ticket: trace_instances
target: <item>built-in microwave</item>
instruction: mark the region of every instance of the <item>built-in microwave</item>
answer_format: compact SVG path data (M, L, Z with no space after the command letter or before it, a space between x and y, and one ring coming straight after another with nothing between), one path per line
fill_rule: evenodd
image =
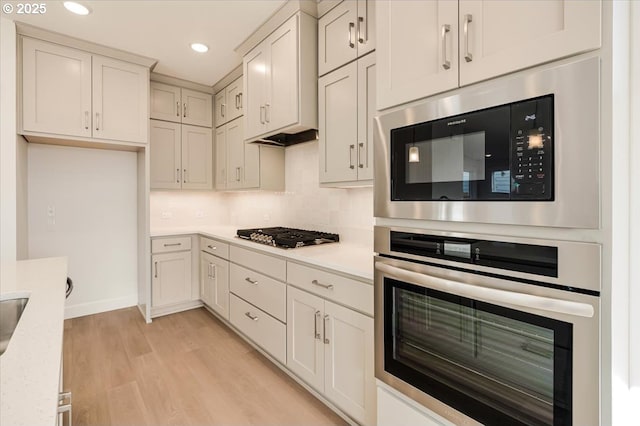
M379 217L580 228L598 228L600 223L599 201L599 58L583 60L526 72L488 82L414 104L378 117L375 137L375 215Z

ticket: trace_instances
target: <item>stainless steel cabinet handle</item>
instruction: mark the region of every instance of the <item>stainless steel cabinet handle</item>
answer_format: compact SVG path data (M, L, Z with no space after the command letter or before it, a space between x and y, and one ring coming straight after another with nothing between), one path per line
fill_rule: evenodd
M216 279L217 271L217 265L213 264L209 264L211 265L211 277L212 279Z
M164 246L165 247L179 246L182 244L180 243L171 243L169 244L165 243Z
M187 118L187 104L185 103L183 103L183 117Z
M254 315L253 316L250 312L246 312L245 315L246 316L252 320L255 321L259 320L258 319L258 317Z
M364 44L365 40L362 36L361 33L361 26L363 25L364 19L363 17L358 17L357 29L357 33L358 41L360 44Z
M352 34L354 27L355 29L355 25L353 22L349 22L348 29L348 44L350 48L355 48L355 44L353 41Z
M158 278L158 262L156 262L158 261L154 262L154 270L155 268L154 277L157 278Z
M179 183L180 183L180 169L176 169L176 182Z
M258 283L258 281L256 280L252 280L251 278L247 277L246 276L245 281L253 285L257 285Z
M99 131L100 129L99 121L100 117L100 113L96 112L96 131Z
M240 167L236 167L236 181L239 182L240 180Z
M183 169L183 183L187 183L188 179L187 178L187 169Z
M441 35L442 47L442 59L443 57L442 67L446 70L450 69L450 62L447 58L447 49L446 36L450 31L450 26L449 24L446 24L442 25Z
M178 100L176 103L176 116L180 117L180 103Z
M208 245L207 246L208 248L212 250L216 250L217 248L216 246Z
M266 114L265 109L266 111L266 109L264 105L261 105L260 108L260 120L261 124L265 124L265 119L263 119L263 112L265 116Z
M321 337L318 326L318 322L320 319L321 313L318 309L315 313L314 324L314 335L316 340L321 340Z
M239 96L237 93L234 98L235 100L235 108L238 109L239 109Z
M317 280L314 279L311 284L327 289L331 290L335 287L331 284L326 284L322 283Z
M243 94L241 91L238 95L239 101L239 108L240 110L243 106Z
M89 128L89 111L85 111L84 120L84 124L85 130L88 130Z
M210 263L208 263L208 271L207 276L210 280L211 276L211 268L212 264Z
M220 111L221 117L225 118L225 111L226 103L225 105L224 103L220 105Z
M330 342L329 338L327 336L327 324L329 319L329 315L327 313L325 316L324 314L323 324L323 328L324 344L329 344Z
M473 20L471 14L464 14L464 24L463 28L464 42L465 47L464 56L466 62L471 62L473 58L471 53L469 49L469 25Z
M358 167L360 168L364 168L364 155L362 155L364 146L364 143L359 143L358 146Z
M355 145L351 144L349 147L349 159L350 169L354 169L355 167L353 163L353 157L352 155L355 148Z
M265 105L265 121L268 123L270 123L270 105L271 104L267 103Z

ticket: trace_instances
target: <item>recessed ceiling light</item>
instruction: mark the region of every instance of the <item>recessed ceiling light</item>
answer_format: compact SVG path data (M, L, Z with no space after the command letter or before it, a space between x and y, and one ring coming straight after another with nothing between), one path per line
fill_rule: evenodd
M88 15L90 12L89 8L81 4L75 2L69 1L65 1L63 4L66 9L75 14L82 15Z
M195 51L199 53L204 53L208 51L209 49L207 45L200 43L192 43L191 46L191 48Z

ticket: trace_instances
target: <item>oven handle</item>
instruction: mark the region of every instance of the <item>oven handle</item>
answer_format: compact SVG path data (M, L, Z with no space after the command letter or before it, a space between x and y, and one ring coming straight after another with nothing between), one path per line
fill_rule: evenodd
M521 293L477 286L423 274L389 265L381 262L375 262L375 269L392 278L415 283L434 289L470 298L498 304L506 304L524 307L528 309L536 309L570 315L590 318L594 316L594 310L592 306L584 303L561 300Z

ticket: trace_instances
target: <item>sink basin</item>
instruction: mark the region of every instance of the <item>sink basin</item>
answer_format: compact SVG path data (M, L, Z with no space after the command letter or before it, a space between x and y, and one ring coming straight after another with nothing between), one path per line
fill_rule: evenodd
M29 299L28 297L17 297L0 300L0 355L2 355L6 350L10 340L26 306Z

